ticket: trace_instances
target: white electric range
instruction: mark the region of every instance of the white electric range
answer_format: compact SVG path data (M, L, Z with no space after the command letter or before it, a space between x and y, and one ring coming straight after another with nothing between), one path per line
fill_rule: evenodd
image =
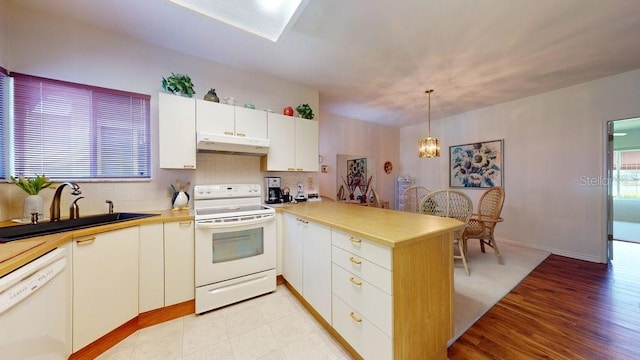
M274 291L276 287L276 233L275 210L262 204L262 190L260 184L213 184L211 185L195 185L194 190L195 232L195 290L196 312L198 314L269 292Z

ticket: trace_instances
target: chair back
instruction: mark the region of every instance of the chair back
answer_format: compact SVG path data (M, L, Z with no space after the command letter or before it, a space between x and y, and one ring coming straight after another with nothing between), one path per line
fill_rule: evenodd
M463 192L455 190L440 190L430 193L422 199L419 208L421 213L436 216L453 218L467 224L473 212L473 204L471 198ZM459 238L463 230L458 230L453 236Z
M419 206L421 201L426 195L430 193L428 189L422 186L410 186L403 191L402 198L402 210L409 212L419 212Z
M486 225L491 228L495 227L496 223L495 220L499 220L505 197L505 193L503 187L497 186L489 189L484 192L481 197L479 201L478 209L478 213L481 218L487 218L490 220L494 220L494 222L487 222Z

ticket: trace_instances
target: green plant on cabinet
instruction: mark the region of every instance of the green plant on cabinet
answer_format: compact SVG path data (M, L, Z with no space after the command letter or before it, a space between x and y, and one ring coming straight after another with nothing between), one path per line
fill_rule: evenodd
M193 90L194 85L191 79L188 75L184 74L176 74L172 72L171 75L166 78L162 77L162 86L165 91L175 94L179 95L183 95L189 97L193 96L195 93L194 88Z

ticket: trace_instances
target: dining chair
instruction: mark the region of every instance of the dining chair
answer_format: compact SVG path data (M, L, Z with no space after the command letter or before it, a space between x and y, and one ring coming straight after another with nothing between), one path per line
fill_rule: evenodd
M467 247L467 241L470 239L479 239L482 253L485 253L485 244L493 248L499 264L505 264L501 255L494 237L494 230L498 222L504 221L500 216L505 197L505 193L504 188L500 186L496 186L485 191L480 198L478 206L478 212L473 214L462 236L463 247L466 253Z
M423 198L419 206L420 213L437 216L453 218L467 224L472 215L473 209L473 204L471 198L463 192L455 190L439 190L430 193ZM460 229L453 233L454 258L462 261L467 276L471 275L467 263L466 252L462 240L464 229ZM458 255L455 254L457 249Z
M428 189L422 186L410 186L405 189L402 194L402 210L409 212L419 212L419 207L420 202L426 195L430 193Z

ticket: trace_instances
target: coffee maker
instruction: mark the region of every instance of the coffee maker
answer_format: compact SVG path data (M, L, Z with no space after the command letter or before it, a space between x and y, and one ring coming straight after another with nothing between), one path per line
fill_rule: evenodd
M274 204L282 202L281 185L281 177L265 177L265 204Z

